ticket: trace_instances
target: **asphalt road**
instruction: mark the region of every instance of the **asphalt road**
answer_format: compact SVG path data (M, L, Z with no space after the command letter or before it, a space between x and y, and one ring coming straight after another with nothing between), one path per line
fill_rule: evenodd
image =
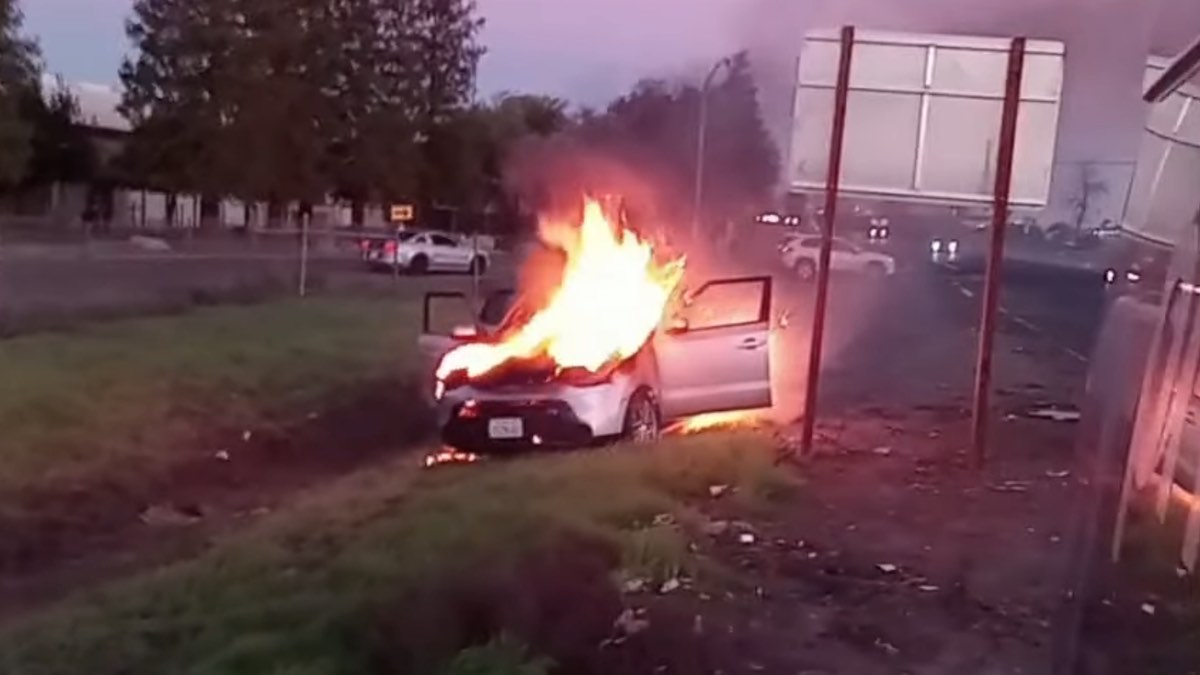
M950 407L968 411L973 388L984 282L981 274L959 272L933 263L926 257L916 253L899 257L899 269L894 277L876 282L854 277L834 278L830 288L829 317L822 370L820 406L827 410L855 407ZM1102 283L1073 269L1024 268L1015 266L1004 274L993 369L996 391L1026 394L1023 399L1074 400L1082 387L1089 355L1104 313L1105 297ZM799 372L807 368L808 336L812 306L812 287L794 282L784 273L778 275L777 306L791 313L785 348L776 350L775 378L788 377L793 388L803 384ZM1019 405L1000 396L995 402L998 406Z

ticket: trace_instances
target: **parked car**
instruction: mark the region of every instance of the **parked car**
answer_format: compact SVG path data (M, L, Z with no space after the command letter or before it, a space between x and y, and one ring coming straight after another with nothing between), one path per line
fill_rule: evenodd
M834 272L847 272L864 274L874 277L886 277L895 273L896 265L895 260L892 256L874 251L868 251L845 239L835 238L832 242L830 269ZM801 280L808 281L816 277L820 248L823 237L813 236L799 236L792 238L781 247L781 255L784 266L795 271Z
M620 438L643 442L657 438L669 421L703 413L770 407L771 393L768 339L772 289L770 276L708 281L669 312L644 348L631 358L595 373L559 369L552 364L516 363L470 381L460 373L443 382L434 376L439 359L456 345L473 340L487 340L526 319L529 313L511 289L490 294L477 316L477 325L434 330L429 317L436 301L466 303L461 293L435 293L426 297L423 331L418 344L430 377L429 393L435 405L437 424L445 444L461 451L479 454L508 451L578 447Z
M490 255L486 250L478 249L471 243L449 234L431 231L403 230L393 236L364 239L362 248L363 260L373 269L389 269L398 268L413 274L423 274L429 272L454 272L482 274L490 267Z

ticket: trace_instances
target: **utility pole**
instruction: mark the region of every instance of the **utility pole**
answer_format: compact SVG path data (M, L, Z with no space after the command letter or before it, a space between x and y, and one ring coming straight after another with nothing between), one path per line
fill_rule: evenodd
M708 97L713 81L721 68L730 68L733 62L731 58L725 57L715 64L704 79L700 92L699 111L699 119L697 133L697 142L695 176L691 230L693 240L698 239L702 206L702 197L705 165L706 143L708 116Z

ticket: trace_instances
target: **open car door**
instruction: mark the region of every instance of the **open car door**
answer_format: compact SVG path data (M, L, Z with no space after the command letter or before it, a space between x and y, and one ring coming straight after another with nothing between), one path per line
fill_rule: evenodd
M749 277L710 281L690 295L679 312L670 319L666 332L654 343L659 374L660 406L665 418L674 418L710 412L766 408L771 406L769 339L772 283L770 277Z
M418 339L418 349L421 362L422 382L428 382L430 387L421 387L427 391L427 396L432 396L434 377L437 365L443 356L457 345L490 334L505 320L515 295L511 289L496 290L486 296L481 310L477 313L464 292L427 292L424 298L421 334Z

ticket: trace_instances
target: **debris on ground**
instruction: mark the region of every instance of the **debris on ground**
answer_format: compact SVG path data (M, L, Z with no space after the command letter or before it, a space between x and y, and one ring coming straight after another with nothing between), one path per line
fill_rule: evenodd
M751 545L755 543L756 539L754 533L744 532L739 535L739 543L746 545Z
M1141 611L1146 614L1152 616L1156 614L1157 610L1156 606L1151 603L1146 602L1141 605Z
M622 584L622 591L626 594L637 594L643 592L648 585L648 581L643 578L635 577L624 580Z
M190 526L202 520L202 513L198 507L179 507L171 505L153 505L143 510L138 518L145 524L152 527L173 527Z
M892 448L888 446L881 446L873 449L873 454L880 456L889 456L892 452Z
M1050 406L1038 407L1027 410L1024 414L1028 417L1036 419L1044 419L1057 422L1078 422L1081 418L1081 412L1076 408L1072 407Z
M997 492L1013 492L1020 493L1027 492L1029 488L1029 484L1027 481L1009 480L996 484L989 485L990 489Z
M896 565L888 563L882 563L877 565L877 568L882 572L886 574L892 574L898 571L898 567Z
M665 581L660 588L660 593L667 594L679 589L682 584L678 578L672 578Z
M648 619L643 618L644 610L640 610L631 608L626 608L614 621L614 629L620 638L635 635L649 628L650 624ZM608 642L614 642L610 640Z
M229 452L226 450L218 450L214 455L215 459L225 462L225 461L229 461L231 457Z
M722 520L712 520L704 523L701 527L701 531L708 536L719 536L723 534L728 530L730 525L728 521Z
M244 430L242 434L242 442L249 442L253 437L252 431L248 430Z
M715 485L711 485L708 489L710 497L714 498L718 498L724 495L729 489L729 485L720 484Z

